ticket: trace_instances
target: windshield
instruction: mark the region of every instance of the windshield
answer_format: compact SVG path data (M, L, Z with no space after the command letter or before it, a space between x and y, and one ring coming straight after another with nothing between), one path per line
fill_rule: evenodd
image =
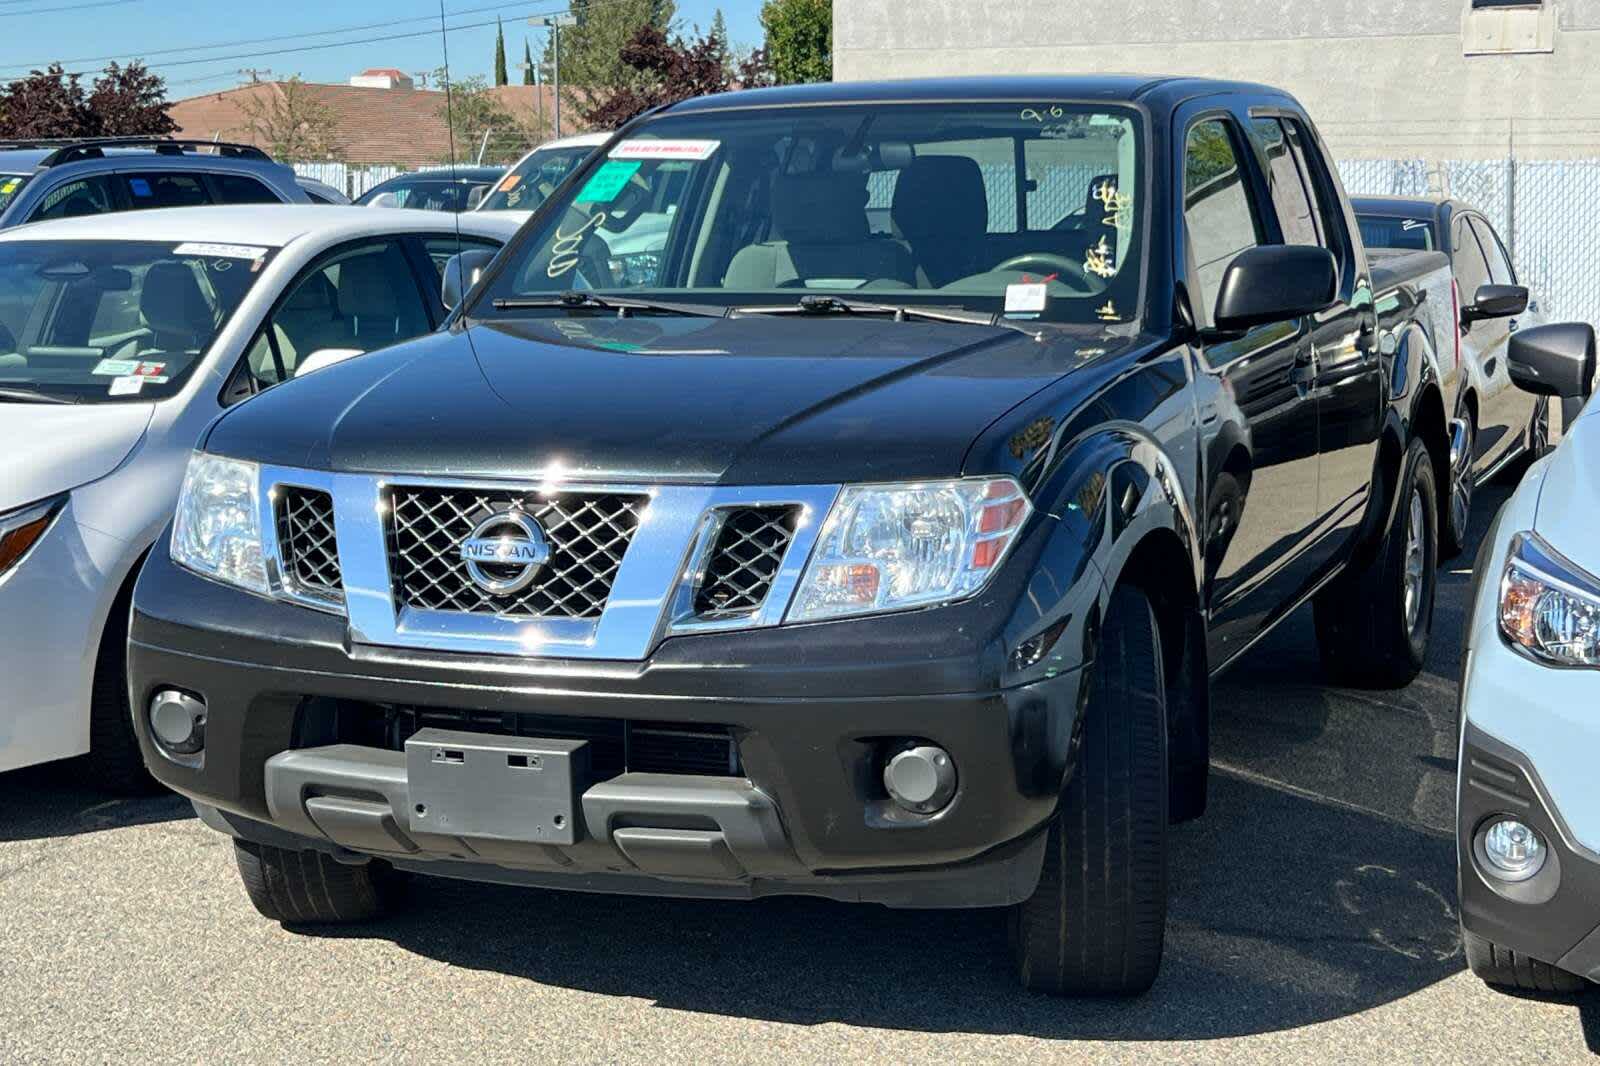
M0 213L3 213L20 192L29 179L30 175L0 174Z
M485 211L508 210L532 211L541 206L567 176L598 149L594 144L568 147L539 149L531 153L503 176L477 210Z
M399 181L386 182L362 195L356 202L358 206L370 206L381 196L393 196L393 203L386 201L386 205L400 208L445 211L458 213L467 209L471 192L474 187L487 186L489 181L473 181L460 178L441 177L436 179L420 178L409 178Z
M1139 307L1144 206L1138 202L1142 179L1142 119L1130 109L1048 102L1032 104L874 104L663 116L589 164L538 228L524 231L475 314L527 312L515 306L570 289L737 307L795 305L806 294L850 295L874 303L938 307L1064 322L1129 322Z
M1371 248L1405 249L1431 252L1435 247L1432 226L1427 220L1388 216L1358 215L1358 223L1364 246Z
M16 392L81 402L158 399L174 394L201 360L212 341L254 283L273 252L268 248L228 244L118 241L0 241L0 398L10 400Z

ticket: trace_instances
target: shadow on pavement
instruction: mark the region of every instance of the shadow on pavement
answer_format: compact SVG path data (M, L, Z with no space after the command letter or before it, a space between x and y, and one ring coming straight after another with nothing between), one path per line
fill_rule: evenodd
M120 796L97 790L89 783L78 759L0 773L0 843L59 837L193 817L193 809L187 800L167 791L141 796Z

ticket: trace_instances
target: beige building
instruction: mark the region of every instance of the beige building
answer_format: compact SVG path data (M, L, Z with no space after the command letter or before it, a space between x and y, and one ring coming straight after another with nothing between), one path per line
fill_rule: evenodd
M1518 4L1494 0L1079 0L1050 4L989 0L834 0L836 77L840 80L937 75L1122 71L1194 74L1265 82L1285 87L1307 105L1336 154L1343 159L1410 157L1434 160L1501 159L1511 150L1526 160L1600 156L1600 0L1536 0Z

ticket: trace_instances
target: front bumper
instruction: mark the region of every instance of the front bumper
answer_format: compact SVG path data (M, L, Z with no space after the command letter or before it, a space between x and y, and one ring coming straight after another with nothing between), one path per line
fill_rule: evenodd
M353 861L378 855L400 866L448 876L593 890L722 896L800 893L909 906L991 906L1029 896L1038 878L1044 835L1071 760L1081 698L1081 670L1010 689L981 683L999 674L993 651L973 636L979 604L868 620L672 638L643 663L542 660L350 646L343 619L229 589L176 568L158 546L136 590L129 656L130 696L143 709L157 690L173 686L202 696L208 705L204 751L194 758L173 759L153 743L144 714L135 714L147 763L161 782L193 799L208 823L241 837L284 847L321 848ZM303 729L305 707L314 701L728 727L738 747L739 775L624 773L580 782L573 844L494 840L414 831L404 754L393 747L319 742ZM908 816L886 801L875 772L887 738L924 738L947 749L957 766L958 790L950 805L933 816Z

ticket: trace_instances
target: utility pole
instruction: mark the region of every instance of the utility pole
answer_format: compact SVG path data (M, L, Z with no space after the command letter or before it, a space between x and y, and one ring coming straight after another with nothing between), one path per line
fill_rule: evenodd
M559 139L561 135L560 50L560 31L562 27L576 25L577 19L570 13L533 17L528 20L530 26L549 27L552 33L552 42L554 66L553 75L554 110L554 136Z
M270 68L241 68L236 72L242 76L248 76L251 84L259 84L261 80L261 75L269 75L273 73Z

